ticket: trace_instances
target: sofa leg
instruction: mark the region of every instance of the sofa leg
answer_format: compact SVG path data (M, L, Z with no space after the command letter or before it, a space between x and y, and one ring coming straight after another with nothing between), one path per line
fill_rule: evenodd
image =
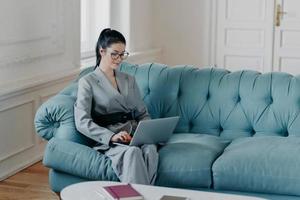
M55 193L59 198L59 200L61 200L60 193L61 192L55 192Z

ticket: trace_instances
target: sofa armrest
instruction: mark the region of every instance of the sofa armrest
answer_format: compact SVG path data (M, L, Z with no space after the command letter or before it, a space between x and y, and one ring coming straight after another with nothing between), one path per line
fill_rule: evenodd
M94 180L102 180L119 181L111 165L111 160L106 156L91 148L90 147L73 142L59 139L53 137L48 143L46 147L43 162L44 165L50 168L73 175L78 176L82 178Z
M35 124L36 132L42 137L47 140L49 140L54 137L56 138L68 140L90 146L95 142L91 140L78 132L75 126L74 115L74 104L76 100L75 98L67 95L58 94L47 101L41 105L36 113L35 118Z

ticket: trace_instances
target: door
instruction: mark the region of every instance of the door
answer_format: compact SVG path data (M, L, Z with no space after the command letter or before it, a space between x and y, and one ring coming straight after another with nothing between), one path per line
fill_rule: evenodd
M264 72L275 71L282 71L294 74L300 74L300 13L299 9L300 4L300 0L217 0L217 12L216 57L216 65L234 71L232 70L248 69Z
M274 0L217 0L217 29L216 62L217 66L223 67L230 70L249 69L260 71L267 71L271 69L272 63L272 58L273 26L273 16Z
M287 72L293 74L300 74L300 8L300 0L277 0L275 15L275 23L274 46L274 66L273 71L282 71Z

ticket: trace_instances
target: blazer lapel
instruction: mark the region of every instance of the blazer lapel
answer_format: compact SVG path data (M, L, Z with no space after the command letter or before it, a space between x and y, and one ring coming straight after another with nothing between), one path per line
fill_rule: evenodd
M126 98L128 94L129 81L127 76L125 76L121 73L119 71L115 70L115 73L117 84L119 88L119 90L122 95L122 96Z
M127 110L126 98L123 95L123 94L128 92L128 87L124 86L127 85L128 85L127 81L123 81L123 78L118 78L119 74L117 72L116 74L116 78L117 84L119 88L120 92L119 92L113 87L111 83L102 71L98 68L96 68L94 72L98 78L98 84L108 92L111 94L109 95L115 96L114 100L118 102L123 108Z

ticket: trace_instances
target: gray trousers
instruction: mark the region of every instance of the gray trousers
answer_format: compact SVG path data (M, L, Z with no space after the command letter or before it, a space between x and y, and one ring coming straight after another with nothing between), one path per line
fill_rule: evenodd
M117 145L105 151L105 155L109 157L112 161L112 166L114 170L121 182L141 184L154 184L155 182L157 172L158 160L158 156L157 149L156 145L152 144L153 145L143 145L141 148L133 146Z

